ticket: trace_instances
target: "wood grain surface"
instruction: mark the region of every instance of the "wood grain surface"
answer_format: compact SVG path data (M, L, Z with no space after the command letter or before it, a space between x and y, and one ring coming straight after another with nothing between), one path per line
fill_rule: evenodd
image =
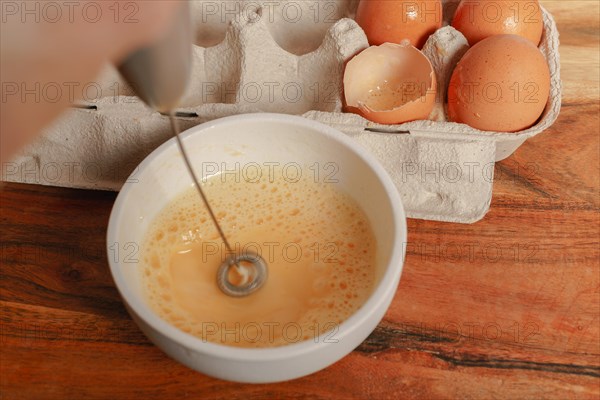
M172 361L146 339L126 313L108 270L105 238L107 223L116 194L17 184L3 184L0 189L0 399L263 399L267 398L360 399L493 399L498 398L599 399L600 393L600 239L599 1L542 1L554 15L561 33L562 78L564 83L563 110L552 128L525 143L512 157L496 165L493 204L484 221L468 225L409 220L409 242L403 275L392 305L375 332L351 354L323 371L289 382L265 385L241 385L209 378Z

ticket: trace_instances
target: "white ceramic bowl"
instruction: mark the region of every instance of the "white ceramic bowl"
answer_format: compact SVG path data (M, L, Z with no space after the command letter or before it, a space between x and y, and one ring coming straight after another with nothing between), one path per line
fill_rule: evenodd
M214 167L226 162L228 170L235 168L235 164L277 162L284 164L293 162L309 166L318 163L322 169L328 163L335 163L337 184L358 202L369 218L377 240L377 279L375 289L365 304L332 334L280 347L258 349L238 348L210 343L179 330L159 317L145 301L141 283L141 269L137 261L137 253L151 221L170 200L192 185L174 139L167 141L147 157L122 188L111 213L107 236L108 257L112 276L130 314L147 337L171 357L191 368L211 376L233 381L259 383L287 380L303 376L327 367L352 351L373 331L384 315L395 293L402 270L407 236L405 215L398 191L379 162L361 146L342 133L323 124L299 117L274 114L247 114L220 119L197 126L181 134L198 175L214 173Z

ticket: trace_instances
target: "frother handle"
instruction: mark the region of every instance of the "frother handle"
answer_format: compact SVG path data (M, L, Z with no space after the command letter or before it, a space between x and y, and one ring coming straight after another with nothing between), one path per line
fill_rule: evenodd
M147 47L140 49L128 56L118 68L121 74L141 99L152 108L163 113L168 113L176 108L186 89L190 75L191 65L192 37L189 4L185 1L177 12L176 16L165 35L157 42Z

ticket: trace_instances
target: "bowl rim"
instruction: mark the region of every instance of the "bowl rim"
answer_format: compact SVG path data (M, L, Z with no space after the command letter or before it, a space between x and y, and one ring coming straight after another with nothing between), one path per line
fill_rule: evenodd
M338 325L336 336L337 342L326 343L323 339L329 332L312 339L275 347L259 348L246 348L229 346L210 342L181 330L159 317L141 297L135 295L129 290L120 262L108 257L110 271L116 286L126 306L153 329L173 342L206 355L225 360L265 362L290 358L321 350L327 346L338 343L358 329L369 319L372 311L378 309L396 290L403 268L407 234L406 214L399 193L390 177L378 160L365 148L342 132L321 123L298 116L270 113L258 113L254 114L242 114L220 118L200 124L187 130L181 134L182 141L216 127L249 123L283 123L317 132L345 147L365 162L373 171L383 186L390 202L394 221L396 221L394 232L393 249L383 276L369 297L355 313ZM110 214L107 232L107 251L110 255L109 247L117 235L122 213L133 185L128 179L118 194ZM136 178L140 178L156 158L177 145L174 137L161 145L145 158L135 170Z

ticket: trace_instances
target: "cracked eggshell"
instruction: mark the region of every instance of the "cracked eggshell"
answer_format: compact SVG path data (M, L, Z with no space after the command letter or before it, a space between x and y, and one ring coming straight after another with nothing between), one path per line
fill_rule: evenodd
M396 124L419 119L427 119L434 106L436 95L436 77L429 59L420 51L405 41L401 44L385 43L379 46L371 46L360 53L348 62L345 71L343 81L345 100L345 111L358 114L371 121L384 124Z

